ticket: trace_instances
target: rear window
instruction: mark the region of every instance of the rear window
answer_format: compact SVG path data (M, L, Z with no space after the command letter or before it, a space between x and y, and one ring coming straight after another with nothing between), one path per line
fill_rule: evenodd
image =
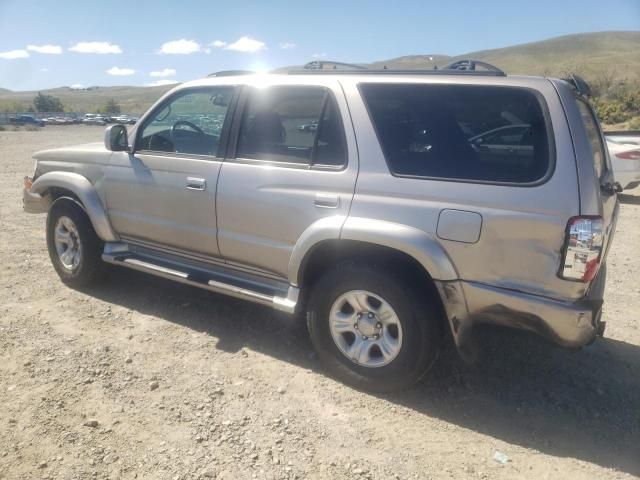
M544 111L537 95L528 89L496 86L390 84L361 84L360 88L379 138L390 169L395 175L473 181L519 183L533 183L545 177L551 166L550 143Z
M586 129L588 138L590 142L593 154L594 166L597 178L601 178L606 169L606 164L604 147L599 128L591 108L586 102L580 99L577 99L577 104L584 124Z

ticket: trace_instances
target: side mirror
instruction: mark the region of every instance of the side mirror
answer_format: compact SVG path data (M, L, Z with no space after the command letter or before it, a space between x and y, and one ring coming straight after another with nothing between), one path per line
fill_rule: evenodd
M127 130L125 126L120 124L116 124L110 126L106 128L104 140L105 146L107 150L112 151L126 151L129 149L128 138Z

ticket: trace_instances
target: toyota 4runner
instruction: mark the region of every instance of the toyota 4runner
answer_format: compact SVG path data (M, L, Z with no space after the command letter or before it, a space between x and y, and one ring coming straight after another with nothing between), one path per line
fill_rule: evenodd
M101 278L109 263L266 305L290 314L305 313L313 346L328 369L337 377L360 388L378 391L407 387L418 380L432 364L447 333L463 353L473 326L485 322L532 331L564 347L582 347L604 331L601 316L607 255L617 220L617 190L599 122L585 97L589 87L577 76L567 81L540 77L508 76L494 67L469 61L435 71L374 71L339 65L327 70L322 64L287 74L222 73L178 86L162 97L128 132L122 124L108 127L103 143L37 152L34 176L25 178L24 205L27 212L48 212L46 238L52 264L64 283L78 287Z

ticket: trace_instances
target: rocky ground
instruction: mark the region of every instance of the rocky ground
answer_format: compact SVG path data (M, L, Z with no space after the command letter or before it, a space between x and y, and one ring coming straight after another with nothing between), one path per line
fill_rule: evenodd
M100 127L47 127L39 131L0 131L0 479L209 479L330 479L532 478L625 479L640 476L640 189L621 196L621 212L615 244L611 253L604 319L608 322L606 337L579 352L564 351L525 334L493 329L478 332L486 346L477 365L467 366L447 349L428 378L408 392L377 396L358 392L327 377L312 350L303 328L268 309L130 271L114 271L107 283L83 292L62 286L49 262L44 239L44 216L22 214L21 177L32 172L31 153L44 148L102 139Z

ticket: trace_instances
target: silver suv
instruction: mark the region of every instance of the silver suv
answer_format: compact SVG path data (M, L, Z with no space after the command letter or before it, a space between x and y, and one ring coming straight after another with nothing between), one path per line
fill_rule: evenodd
M473 70L467 65L446 70L401 72L345 69L305 70L283 74L222 74L180 85L166 94L128 132L122 124L108 127L104 142L39 152L33 177L25 177L24 204L27 212L47 212L47 245L53 265L63 282L76 288L102 277L108 263L263 304L290 314L305 314L312 341L326 367L337 377L360 388L377 391L405 388L420 379L434 362L445 336L450 334L461 353L467 353L472 326L485 322L532 331L564 347L582 347L604 331L601 318L607 252L613 235L618 207L611 167L599 124L585 96L587 85L577 77L567 80L506 75L497 69Z

